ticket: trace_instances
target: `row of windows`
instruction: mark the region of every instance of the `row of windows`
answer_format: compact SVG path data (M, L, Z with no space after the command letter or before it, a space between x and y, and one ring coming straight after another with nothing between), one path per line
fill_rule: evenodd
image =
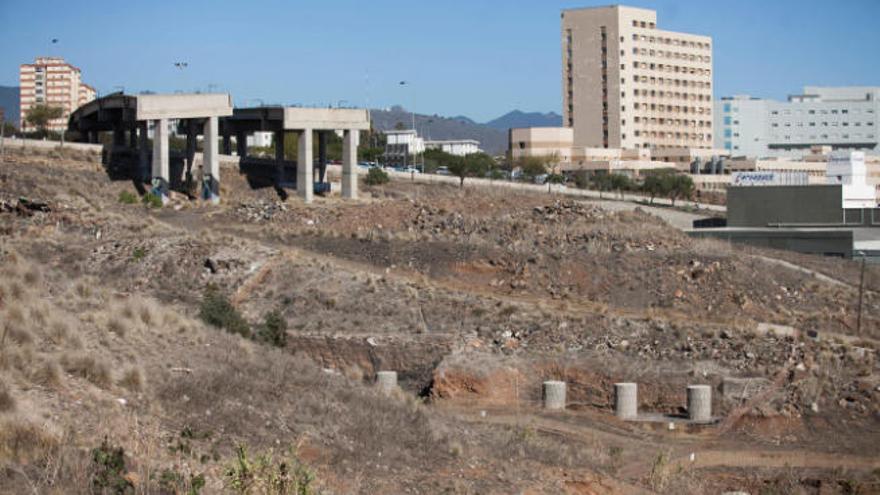
M690 99L690 101L711 101L710 95L691 93L684 93L665 91L645 90L633 89L633 95L636 96L642 95L643 96L657 97L678 98L686 100ZM626 97L625 91L620 93L622 97Z
M817 113L817 110L821 114L839 114L837 113L844 114L852 113L854 114L859 113L859 109L829 109L822 109L818 110L814 109L810 109L806 112L811 115ZM791 115L792 111L790 110L784 110L782 115ZM866 109L866 113L873 114L875 110L868 108L870 109ZM771 115L779 115L779 111L773 110L775 111L771 111ZM796 114L802 114L802 110L795 110Z
M633 121L636 123L670 125L689 125L692 127L711 127L711 122L704 120L695 120L662 118L650 117L652 118L635 116ZM625 120L622 120L622 125L625 125Z
M679 73L711 77L711 69L705 69L665 64L660 64L640 62L633 62L633 69L646 69L663 71L671 73ZM621 70L625 70L626 64L621 64L620 66Z
M651 50L643 48L640 49L635 47L631 50L634 55L651 56L690 61L698 61L707 63L711 63L711 56L696 55L677 52L673 52L661 50ZM621 56L625 56L625 50L621 50Z
M837 127L839 124L843 127L847 127L851 125L855 127L860 127L862 122L852 122L854 123L846 122L839 123L837 122L831 122L830 125L832 127ZM829 122L821 122L821 126L825 127L829 127ZM814 127L818 124L815 122L809 122L809 127ZM875 123L870 121L865 123L866 126L873 126ZM798 122L796 127L804 127L803 122ZM771 127L779 127L779 124L775 122L771 124ZM791 127L791 123L786 122L788 123L784 123L784 127Z
M668 105L643 102L641 104L637 102L632 105L634 109L665 111L676 113L680 113L703 114L707 115L711 114L711 109L708 107L693 107L674 105ZM626 110L625 106L623 106L622 111Z
M858 133L850 134L836 134L823 134L819 135L819 138L824 139L851 139L849 138L858 139L862 138L862 134ZM795 135L793 140L802 141L808 138L804 135ZM871 139L875 139L875 134L866 134L864 138ZM782 137L786 140L792 140L792 135L786 135ZM817 135L810 135L808 139L817 139ZM771 138L778 139L778 135L772 135Z
M639 131L637 130L633 133L635 137L654 137L664 139L689 139L706 141L711 140L711 134L693 133L688 133L664 131ZM622 133L622 138L625 139L626 135Z
M711 50L711 44L707 43L684 40L666 37L658 37L647 35L632 34L632 41L641 41L668 45ZM624 41L622 37L620 41Z
M678 79L659 77L653 77L634 75L633 78L633 82L638 82L664 85L671 86L692 87L706 89L711 89L711 82L703 81L691 81L683 79ZM620 80L623 84L624 79Z
M632 24L633 27L637 27L653 29L655 28L655 23L650 21L640 21L634 20L633 19Z

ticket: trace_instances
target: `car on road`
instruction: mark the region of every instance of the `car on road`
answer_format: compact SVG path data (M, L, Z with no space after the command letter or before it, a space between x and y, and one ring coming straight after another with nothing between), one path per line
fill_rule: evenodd
M442 166L443 167L438 167L436 170L436 174L441 175L451 175L450 171L449 171L448 167Z

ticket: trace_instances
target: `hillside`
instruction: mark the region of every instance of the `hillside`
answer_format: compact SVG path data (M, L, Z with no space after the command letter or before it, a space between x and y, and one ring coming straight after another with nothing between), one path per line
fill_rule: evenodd
M437 115L428 115L416 114L415 119L418 132L427 139L437 140L452 139L474 139L480 141L483 150L491 154L503 154L506 150L508 145L507 132L503 131L475 122L465 117L444 117ZM412 127L412 114L401 106L395 106L388 110L371 110L373 125L377 130L393 130L399 122L407 129Z
M17 128L19 124L19 87L14 87L0 86L0 107L5 108L5 121L14 123Z
M553 112L544 113L536 112L523 112L519 110L514 110L500 117L490 121L484 125L506 132L509 128L532 127L556 127L562 125L562 116Z

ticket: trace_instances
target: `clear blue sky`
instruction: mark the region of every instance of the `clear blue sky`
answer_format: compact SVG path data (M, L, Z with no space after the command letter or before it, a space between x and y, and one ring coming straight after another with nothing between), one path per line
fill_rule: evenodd
M18 65L43 54L59 55L83 69L84 79L104 94L123 86L127 92L219 89L233 93L236 104L267 103L335 104L344 99L350 104L384 107L398 103L424 113L452 116L465 115L482 122L517 108L527 111L560 111L560 9L610 3L581 0L479 0L405 1L387 0L235 1L231 0L139 1L101 0L82 1L0 0L0 85L17 85ZM806 85L880 85L880 0L633 0L625 4L658 10L658 28L711 35L714 39L715 96L743 93L780 99ZM175 61L189 62L184 71L173 68ZM401 80L411 81L411 86L399 86Z

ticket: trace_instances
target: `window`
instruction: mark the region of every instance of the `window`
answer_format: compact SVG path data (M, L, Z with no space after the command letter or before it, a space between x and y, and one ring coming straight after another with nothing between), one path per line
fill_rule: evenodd
M731 129L727 128L729 129L724 129L724 136L725 138L729 138L732 136L732 132Z

